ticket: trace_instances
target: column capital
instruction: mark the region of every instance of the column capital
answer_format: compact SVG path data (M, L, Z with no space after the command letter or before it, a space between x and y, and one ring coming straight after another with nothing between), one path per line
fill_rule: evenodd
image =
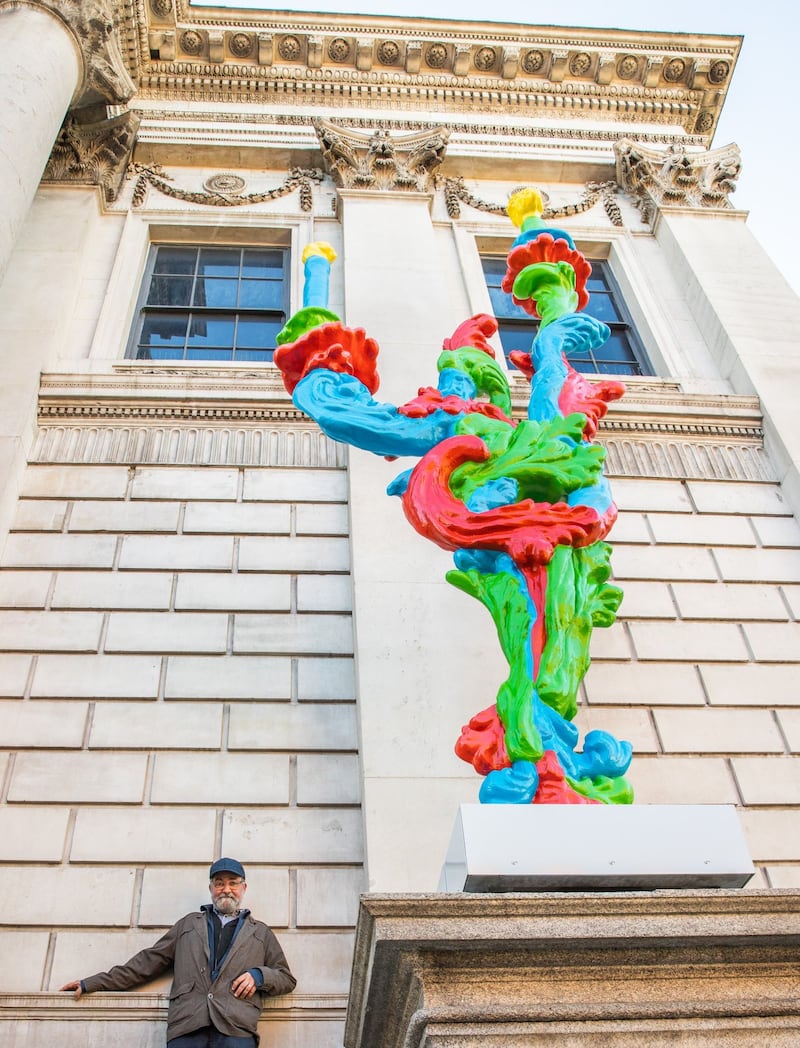
M0 0L0 6L29 7L50 13L62 22L74 37L82 61L83 73L72 100L73 108L103 103L115 105L127 102L135 91L135 85L124 63L120 47L113 3L109 0L13 0L10 4Z

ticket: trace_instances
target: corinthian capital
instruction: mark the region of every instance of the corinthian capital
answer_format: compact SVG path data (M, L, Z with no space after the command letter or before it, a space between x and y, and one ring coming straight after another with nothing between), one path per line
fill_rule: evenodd
M345 188L426 191L430 186L432 175L444 159L449 132L442 127L408 135L389 136L388 131L379 129L371 135L343 128L323 120L316 120L313 125L317 134L324 161L336 185Z
M128 101L135 91L135 86L124 64L114 17L114 8L111 0L32 0L31 5L46 10L62 21L74 36L82 57L83 77L75 96L74 105L81 107L98 103L121 104Z

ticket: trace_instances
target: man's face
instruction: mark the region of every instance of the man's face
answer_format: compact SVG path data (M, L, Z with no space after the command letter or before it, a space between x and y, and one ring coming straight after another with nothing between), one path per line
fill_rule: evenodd
M231 873L221 872L213 877L210 883L210 892L213 905L218 912L226 915L234 913L239 909L246 890L246 884L243 879Z

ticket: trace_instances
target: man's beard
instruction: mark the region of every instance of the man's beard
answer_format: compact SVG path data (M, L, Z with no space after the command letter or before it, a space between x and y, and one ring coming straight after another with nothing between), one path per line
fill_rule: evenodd
M238 908L238 902L234 896L230 895L220 895L215 902L215 909L219 912L226 915L234 913Z

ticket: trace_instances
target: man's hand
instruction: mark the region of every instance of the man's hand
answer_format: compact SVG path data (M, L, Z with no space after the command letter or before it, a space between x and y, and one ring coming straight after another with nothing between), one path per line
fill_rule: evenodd
M235 997L240 998L249 998L254 994L257 988L253 976L248 972L244 972L232 982L232 990Z
M60 991L73 991L76 1000L82 996L82 992L80 980L76 980L67 983L60 987Z

